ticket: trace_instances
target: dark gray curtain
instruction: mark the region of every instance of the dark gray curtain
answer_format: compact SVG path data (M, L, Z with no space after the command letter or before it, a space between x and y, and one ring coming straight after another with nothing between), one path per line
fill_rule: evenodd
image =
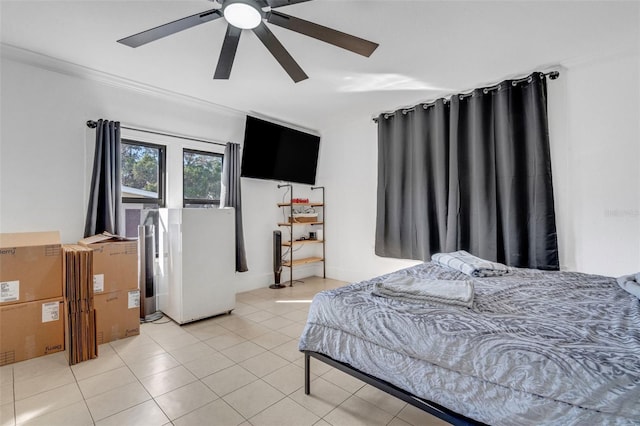
M559 266L546 109L546 80L543 73L535 73L523 82L504 81L497 88L476 90L471 94L452 97L448 103L440 100L431 105L380 116L378 121L379 143L378 211L376 233L376 252L379 256L428 260L433 253L463 249L481 257L513 266L557 270Z
M245 249L243 230L241 196L240 166L241 162L240 145L233 143L227 143L224 154L222 176L221 207L233 207L235 210L236 246L236 271L240 272L244 272L248 271Z
M120 123L106 120L98 120L96 130L96 140L91 184L87 214L85 224L84 236L86 237L98 234L105 231L119 235L124 235L124 230L121 193Z
M418 107L413 111L404 113L400 111L386 119L380 118L378 130L378 193L376 243L376 254L387 257L415 259L428 259L435 248L444 247L446 242L447 208L449 185L448 167L449 111L443 100L438 100L434 105L426 109Z

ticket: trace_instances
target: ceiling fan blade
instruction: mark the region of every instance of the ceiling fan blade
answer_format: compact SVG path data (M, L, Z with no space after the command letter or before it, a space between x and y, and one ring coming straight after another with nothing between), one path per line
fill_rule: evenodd
M148 43L173 34L182 31L200 24L214 20L223 17L219 9L212 9L207 11L196 14L147 30L125 38L118 40L119 43L135 48Z
M267 0L267 2L271 8L276 8L285 6L293 4L305 2L309 1L311 0Z
M275 36L262 21L259 26L253 29L254 32L289 75L296 83L303 80L309 78L293 58Z
M370 41L341 32L327 27L304 20L275 11L271 11L268 17L268 22L273 24L325 42L367 57L371 55L379 45Z
M232 67L236 53L240 37L242 30L229 24L228 26L216 69L214 75L214 79L229 79Z

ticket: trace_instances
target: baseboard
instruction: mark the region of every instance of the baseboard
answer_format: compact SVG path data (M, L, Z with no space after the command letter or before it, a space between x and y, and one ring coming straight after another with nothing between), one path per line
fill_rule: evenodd
M235 280L236 289L236 293L240 293L257 289L267 287L273 283L274 277L273 272L255 273L247 272L242 273L235 273L236 282Z

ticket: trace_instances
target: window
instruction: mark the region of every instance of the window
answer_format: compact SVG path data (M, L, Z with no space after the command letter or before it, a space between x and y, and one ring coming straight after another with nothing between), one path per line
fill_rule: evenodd
M183 201L184 207L210 207L220 205L221 178L223 159L223 155L214 153L188 149L184 149L183 154Z
M121 164L122 174L121 178L122 200L125 203L143 204L145 208L165 207L165 170L166 150L165 146L127 140L123 140L121 144Z

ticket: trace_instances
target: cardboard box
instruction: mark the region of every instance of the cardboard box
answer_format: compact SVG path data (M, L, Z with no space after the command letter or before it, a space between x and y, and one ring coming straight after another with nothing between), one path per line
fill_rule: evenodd
M140 294L139 290L126 290L124 291L118 291L105 294L98 294L94 295L94 306L96 318L96 338L97 344L101 344L120 339L140 334Z
M57 352L64 350L65 339L64 332L64 309L62 297L44 300L0 306L0 366Z
M80 240L79 244L94 249L93 262L93 268L94 294L107 293L117 291L138 289L138 249L136 240L130 240L110 234L106 233Z
M10 233L0 234L0 305L19 303L62 297L63 293L61 244L59 232Z

